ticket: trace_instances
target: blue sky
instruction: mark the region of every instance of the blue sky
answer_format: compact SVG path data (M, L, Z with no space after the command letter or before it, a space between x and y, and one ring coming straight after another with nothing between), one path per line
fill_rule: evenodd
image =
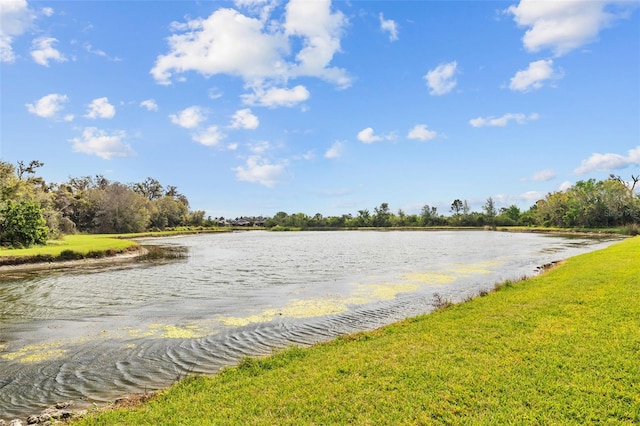
M638 1L374 1L248 0L226 1L46 1L0 0L0 157L9 162L40 160L46 164L39 172L48 182L62 182L71 177L101 174L111 180L132 184L153 176L165 185L174 185L190 199L192 209L204 210L210 216L272 215L277 212L340 215L389 203L390 208L416 214L426 203L447 214L453 199L466 199L475 211L491 196L499 207L515 204L525 210L549 192L560 190L579 180L640 173L640 14Z

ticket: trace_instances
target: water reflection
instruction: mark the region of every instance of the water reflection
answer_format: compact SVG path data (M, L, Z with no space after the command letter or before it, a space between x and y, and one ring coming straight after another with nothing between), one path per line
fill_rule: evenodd
M108 401L122 394L163 387L188 372L212 373L246 355L259 355L292 343L307 345L355 331L366 330L432 310L434 293L456 302L493 287L494 282L535 274L538 266L606 245L610 242L526 234L459 232L322 232L276 233L258 232L197 236L155 240L144 243L161 247L140 262L104 267L40 271L0 282L0 418L29 414L62 400Z

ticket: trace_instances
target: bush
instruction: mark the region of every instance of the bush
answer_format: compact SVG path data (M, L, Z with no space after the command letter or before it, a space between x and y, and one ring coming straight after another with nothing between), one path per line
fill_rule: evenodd
M46 243L49 230L46 225L46 222L43 216L43 211L39 203L29 200L21 200L17 202L9 200L0 211L0 244L8 244L14 247L28 247L34 245Z

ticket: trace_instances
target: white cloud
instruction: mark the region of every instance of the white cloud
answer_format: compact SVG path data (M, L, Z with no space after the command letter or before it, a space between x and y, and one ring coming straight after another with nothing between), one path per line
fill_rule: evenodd
M379 14L380 26L381 30L389 33L389 37L390 41L398 41L398 30L396 22L393 20L385 20L383 14L381 13Z
M63 104L68 101L68 96L54 93L44 96L30 104L26 104L27 110L31 113L44 118L52 118L63 109Z
M13 51L12 44L15 37L23 34L32 24L35 18L35 14L29 8L26 0L0 0L0 62L15 62L15 55Z
M170 84L171 77L175 74L193 71L209 76L221 73L241 76L247 83L287 73L286 66L281 57L289 50L286 37L280 32L268 33L264 31L264 23L257 19L246 16L232 9L218 9L205 19L199 18L172 27L176 31L185 31L181 33L177 33L168 38L169 54L158 56L151 73L159 84Z
M545 81L558 79L562 78L562 73L556 72L553 68L553 61L550 59L546 60L540 60L530 63L528 69L516 72L515 76L511 78L509 86L510 89L516 91L527 92L539 89L543 86Z
M148 99L143 101L139 104L140 106L145 108L149 111L158 111L158 106L155 100L153 99Z
M64 62L68 60L63 54L52 46L59 40L51 37L40 37L33 40L32 44L31 55L34 61L38 64L49 67L49 61L53 60L57 62Z
M621 154L609 153L604 154L596 153L592 154L588 159L582 161L582 165L573 171L580 175L595 171L609 171L624 168L633 165L640 165L640 145L635 148L630 150L629 149L627 156L619 155Z
M88 127L84 129L81 137L71 139L74 151L96 156L108 160L115 157L127 157L132 156L134 152L129 144L124 143L123 140L126 136L125 131L116 131L110 134L103 130L98 129L94 127Z
M41 11L42 14L47 17L50 17L54 15L54 9L50 7L43 7Z
M516 22L519 26L528 28L522 39L525 48L532 52L537 52L543 49L551 49L556 56L561 56L581 46L596 40L599 32L604 28L608 26L616 19L626 16L627 11L625 6L634 7L633 2L623 1L591 0L571 0L555 1L521 0L517 6L510 6L505 12L513 15ZM611 5L619 6L617 12L610 8Z
M564 192L573 186L573 183L569 181L565 181L559 186L559 190Z
M107 53L102 50L98 49L94 49L92 45L89 43L85 43L83 46L86 51L95 55L103 57L107 57Z
M342 154L343 149L343 145L340 141L336 141L326 152L324 156L328 159L332 159L339 158Z
M369 127L359 132L357 136L358 140L364 143L372 143L377 142L383 140L383 137L375 135L373 129Z
M409 131L407 137L414 140L416 139L421 141L425 141L433 139L437 136L437 132L428 129L426 124L419 124Z
M63 117L63 119L64 121L69 122L73 121L75 119L75 115L73 114L68 114Z
M196 133L192 135L192 139L197 142L203 145L208 146L215 146L219 144L222 140L226 138L226 135L220 132L217 126L209 126L208 128L200 132Z
M536 191L529 191L522 194L521 194L519 198L526 200L530 202L534 202L544 198L546 194L544 192Z
M261 184L268 187L272 187L279 183L285 171L286 162L279 164L273 164L269 162L269 160L256 156L252 156L247 159L245 166L241 166L234 168L237 180Z
M169 115L172 123L182 127L190 129L195 128L202 122L206 119L200 107L196 106L191 106L181 111L177 114L173 114Z
M270 147L270 145L268 141L260 141L250 145L249 149L255 154L261 154L266 152Z
M238 143L229 143L226 148L229 150L233 151L237 150L237 149L239 145Z
M237 110L233 116L231 126L233 128L252 129L250 130L256 129L259 125L259 121L258 117L253 114L251 109L246 109Z
M333 83L343 88L348 87L352 81L344 69L333 67L328 67L335 53L340 52L340 38L348 21L346 17L339 11L331 13L331 0L318 0L311 2L307 0L290 0L286 7L286 21L284 25L286 34L290 37L297 36L302 38L302 48L296 56L297 63L292 65L290 72L292 76L315 76Z
M113 118L115 116L116 110L114 106L110 104L107 97L101 97L93 100L88 106L87 114L84 116L87 118L94 119L98 118L109 119Z
M524 124L530 121L538 120L539 116L536 112L528 115L520 113L508 113L500 117L485 117L487 118L479 117L470 120L469 123L474 127L505 127L510 121L514 121L518 124Z
M236 5L246 7L251 11L256 12L255 6L260 6L261 18L254 18L228 8L218 9L206 18L199 18L171 26L175 33L168 38L169 53L158 56L151 73L159 84L170 84L174 75L194 71L206 76L226 74L242 77L248 87L255 89L281 84L291 78L306 76L321 78L342 87L349 87L350 79L345 70L330 66L333 56L340 51L340 38L347 21L341 12L331 12L331 1L321 0L310 2L303 0L292 0L287 4L284 22L278 19L268 19L272 9L272 3L252 1L239 1ZM293 51L294 47L300 46L298 51ZM287 60L293 56L296 60Z
M430 95L442 95L450 92L456 86L457 82L455 78L457 71L457 61L450 62L438 65L435 69L429 71L424 77L430 90Z
M254 89L254 93L242 95L243 102L248 105L262 106L271 107L271 108L281 106L291 107L301 102L303 102L310 98L310 92L302 85L298 85L291 89L281 88L276 88L264 89L259 87Z
M537 172L532 175L531 180L536 181L548 181L555 178L557 175L553 170L549 169L545 169Z

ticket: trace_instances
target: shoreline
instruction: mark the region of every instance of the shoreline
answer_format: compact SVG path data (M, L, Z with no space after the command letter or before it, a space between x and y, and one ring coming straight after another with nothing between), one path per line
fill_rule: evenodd
M0 274L8 272L22 272L61 269L87 266L116 264L132 262L148 253L148 250L141 246L135 246L131 249L110 255L106 254L102 257L90 257L79 259L66 260L58 258L54 258L46 261L31 261L28 259L20 258L18 263L10 263L0 264Z

